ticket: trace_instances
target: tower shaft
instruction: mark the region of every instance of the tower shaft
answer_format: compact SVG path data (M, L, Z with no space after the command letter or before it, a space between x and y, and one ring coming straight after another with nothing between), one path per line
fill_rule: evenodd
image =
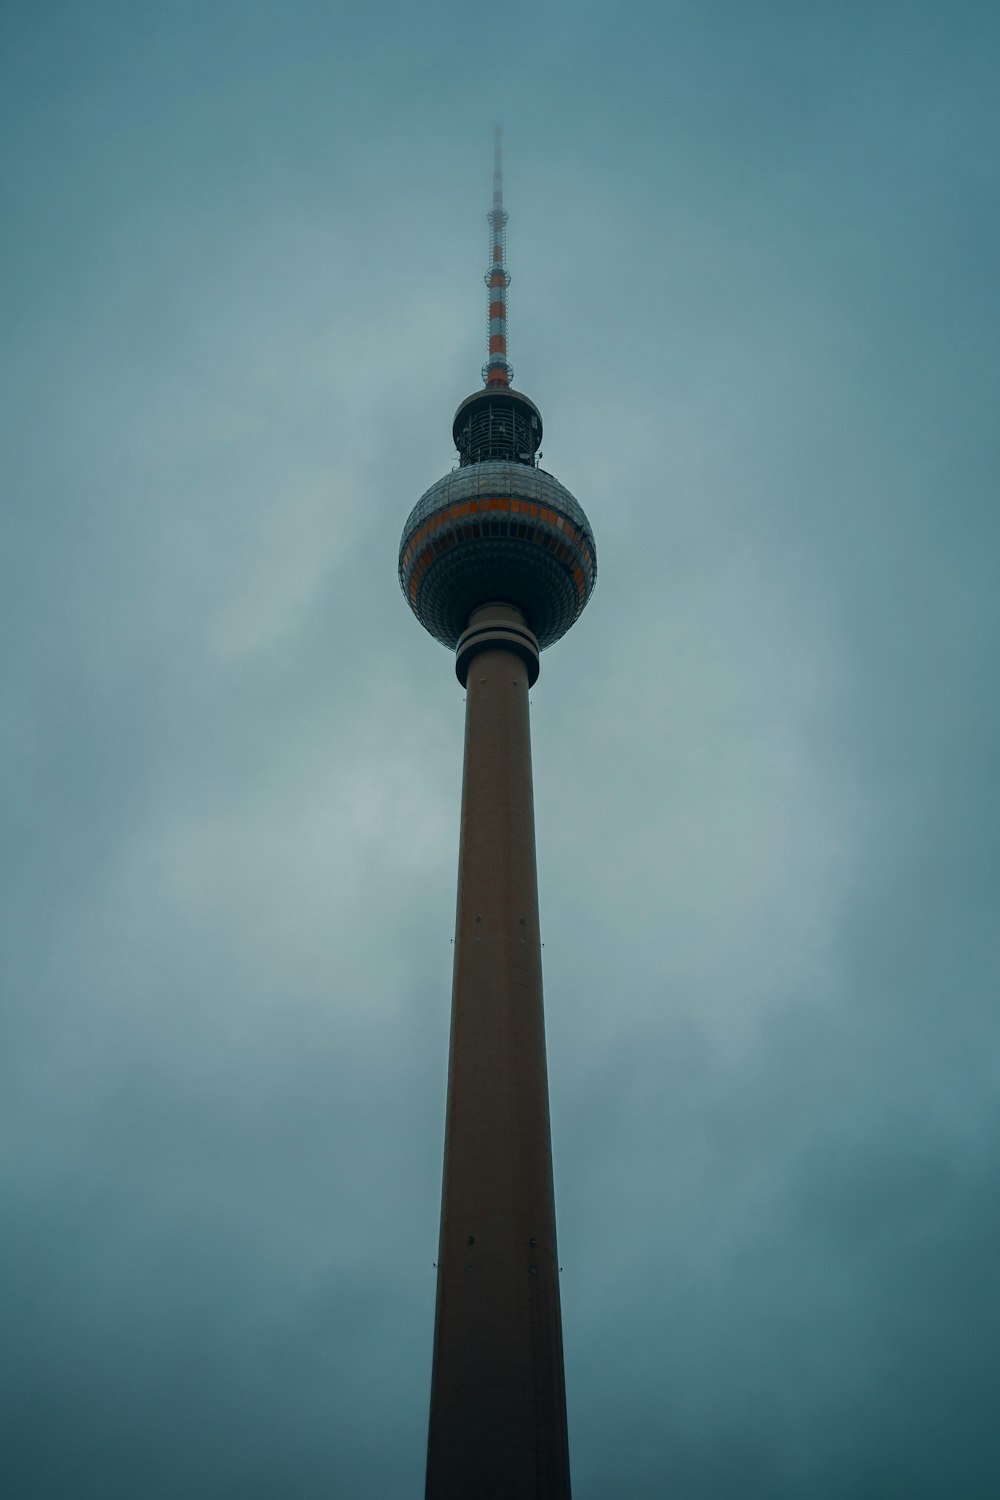
M489 604L474 613L459 649L459 672L466 684L466 726L446 1135L426 1494L429 1500L568 1500L570 1488L539 936L528 696L537 671L537 650L518 609Z

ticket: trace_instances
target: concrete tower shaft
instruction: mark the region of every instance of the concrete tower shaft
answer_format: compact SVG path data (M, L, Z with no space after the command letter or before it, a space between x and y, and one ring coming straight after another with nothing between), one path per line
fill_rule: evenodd
M431 1500L507 1500L522 1497L568 1500L570 1489L539 935L528 695L538 665L521 614L513 609L490 605L474 613L467 635L479 641L465 658L466 726L447 1118L426 1496Z

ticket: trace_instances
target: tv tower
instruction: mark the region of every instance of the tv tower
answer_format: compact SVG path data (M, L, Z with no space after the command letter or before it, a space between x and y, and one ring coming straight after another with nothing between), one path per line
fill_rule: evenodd
M596 580L595 542L585 513L567 489L536 464L543 424L536 404L513 388L507 345L506 211L503 204L501 130L496 130L490 236L488 356L481 389L460 403L452 427L460 466L426 491L404 524L399 557L400 586L420 624L455 654L456 672L467 697L445 1148L426 1488L428 1500L569 1500L570 1483L539 935L528 695L539 674L539 653L566 633L588 602Z

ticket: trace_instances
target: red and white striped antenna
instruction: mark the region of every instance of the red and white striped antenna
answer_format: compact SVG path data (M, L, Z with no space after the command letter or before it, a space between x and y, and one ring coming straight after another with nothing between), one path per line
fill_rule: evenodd
M502 146L502 127L497 125L495 131L493 186L493 203L488 218L491 230L491 263L484 279L488 288L489 300L489 330L488 359L483 368L482 377L487 387L499 386L509 387L513 377L513 369L507 358L507 289L510 283L510 276L506 266L506 225L508 216L503 206Z

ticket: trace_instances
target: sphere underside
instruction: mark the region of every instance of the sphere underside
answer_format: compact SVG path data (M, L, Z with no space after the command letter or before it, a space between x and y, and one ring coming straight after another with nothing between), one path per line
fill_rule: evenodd
M454 649L474 609L495 599L521 608L542 649L552 644L570 628L588 601L596 580L596 552L589 523L577 500L553 476L524 463L493 461L463 466L433 485L418 502L404 526L400 549L399 573L402 589L417 618L436 639Z

